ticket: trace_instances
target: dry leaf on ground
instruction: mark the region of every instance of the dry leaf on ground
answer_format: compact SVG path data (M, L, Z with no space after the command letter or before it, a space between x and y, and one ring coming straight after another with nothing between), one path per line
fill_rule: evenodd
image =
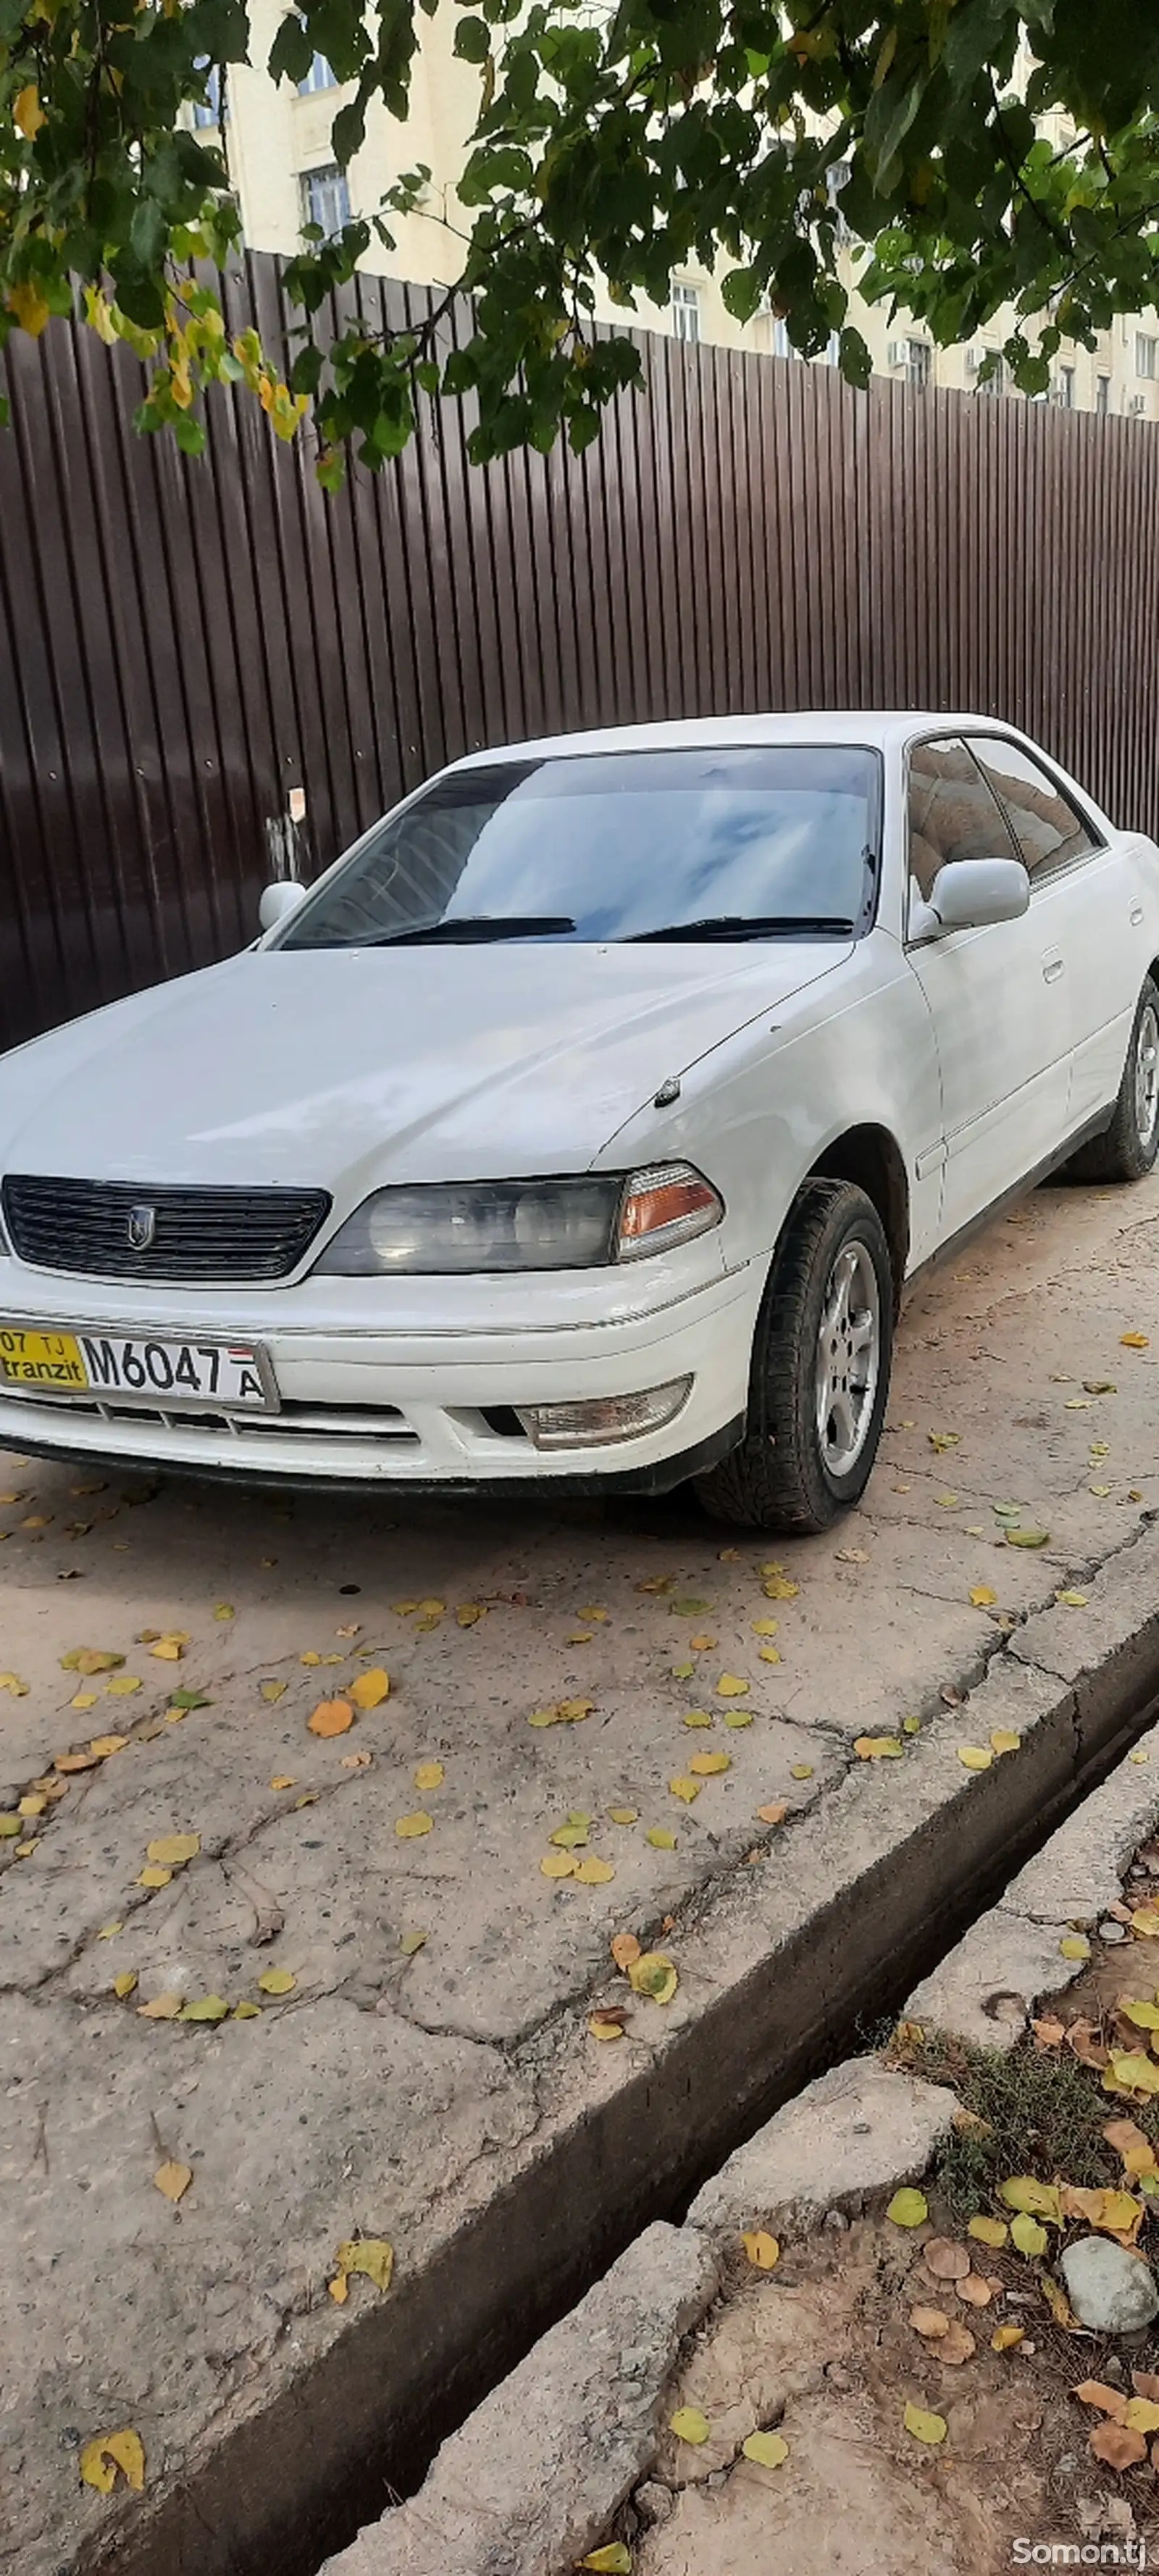
M709 2422L700 2409L692 2406L684 2406L676 2410L669 2420L669 2428L680 2441L695 2446L703 2445L710 2437L711 2429Z
M922 2257L929 2272L939 2280L960 2281L970 2273L972 2266L968 2249L962 2244L943 2237L932 2237L922 2247Z
M759 2229L743 2234L742 2241L748 2261L755 2268L766 2271L772 2270L779 2260L780 2250L779 2242L768 2230Z
M93 2437L81 2447L79 2458L79 2471L82 2481L104 2495L112 2492L119 2468L132 2490L143 2492L145 2477L145 2455L140 2436L130 2427Z
M886 2217L895 2224L907 2228L915 2228L925 2222L929 2215L927 2202L924 2194L914 2186L906 2186L899 2189L893 2196L886 2210Z
M167 2159L153 2174L154 2185L168 2200L175 2204L179 2202L192 2183L194 2173L188 2165L173 2159Z
M354 1721L354 1710L347 1699L335 1699L319 1702L308 1721L308 1729L320 1738L329 1739L339 1736L350 1729Z
M350 1686L348 1696L360 1710L369 1711L380 1705L388 1697L390 1690L389 1674L381 1667L372 1667L358 1675Z
M939 2445L945 2440L948 2428L945 2419L938 2414L921 2408L908 2401L904 2407L903 2422L906 2430L919 2441L931 2446Z

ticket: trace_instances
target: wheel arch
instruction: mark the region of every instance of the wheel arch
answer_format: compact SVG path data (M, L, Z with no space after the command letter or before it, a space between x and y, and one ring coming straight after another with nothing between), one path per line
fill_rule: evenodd
M909 1256L909 1186L904 1158L894 1136L886 1127L867 1121L843 1131L819 1155L805 1177L842 1180L862 1188L877 1210L886 1234L894 1280L895 1304L899 1304Z

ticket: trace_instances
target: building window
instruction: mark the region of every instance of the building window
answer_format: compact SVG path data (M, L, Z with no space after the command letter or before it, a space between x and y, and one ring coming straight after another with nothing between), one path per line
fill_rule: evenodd
M921 338L890 341L887 354L890 367L900 372L905 382L919 389L928 387L932 380L932 349L930 344Z
M994 363L989 373L984 375L979 373L977 389L980 394L991 396L1003 396L1006 389L1006 378L1004 360L983 347L978 362L980 370L983 361L994 354Z
M686 282L677 280L672 283L672 319L675 336L687 342L699 342L701 336L700 323L700 297L698 287Z
M198 57L194 67L204 76L205 98L193 103L193 126L200 130L214 128L221 124L221 91L222 81L221 68L206 57Z
M1063 408L1073 408L1075 403L1075 368L1071 366L1063 366L1058 370L1054 390L1054 399L1057 406Z
M335 237L349 221L351 212L349 190L345 173L334 163L302 173L301 185L304 221L319 226L325 238Z
M1110 378L1104 374L1099 374L1096 379L1095 398L1095 411L1097 416L1108 417L1110 409Z
M1135 372L1139 377L1153 380L1157 373L1156 355L1159 342L1155 336L1136 332L1135 343Z
M337 77L327 58L322 54L315 51L308 74L298 85L299 94L303 96L327 90L337 85Z

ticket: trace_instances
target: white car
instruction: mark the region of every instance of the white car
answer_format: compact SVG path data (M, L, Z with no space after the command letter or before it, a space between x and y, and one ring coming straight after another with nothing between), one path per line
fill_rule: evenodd
M1114 826L1056 764L1008 726L966 715L829 713L676 722L567 737L470 756L439 774L365 835L313 888L267 888L257 946L223 964L121 1002L14 1051L0 1065L0 1444L36 1454L292 1481L467 1490L663 1490L689 1478L716 1516L769 1529L819 1530L864 1491L880 1435L902 1284L1004 1200L1063 1162L1095 1179L1132 1179L1153 1165L1159 1124L1159 848Z

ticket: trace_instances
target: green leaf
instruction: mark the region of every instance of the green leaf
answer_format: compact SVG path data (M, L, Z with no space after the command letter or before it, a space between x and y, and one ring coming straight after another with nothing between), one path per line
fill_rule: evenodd
M458 57L472 63L481 64L487 59L491 51L490 31L483 19L476 17L468 17L459 20L455 33L453 50Z

